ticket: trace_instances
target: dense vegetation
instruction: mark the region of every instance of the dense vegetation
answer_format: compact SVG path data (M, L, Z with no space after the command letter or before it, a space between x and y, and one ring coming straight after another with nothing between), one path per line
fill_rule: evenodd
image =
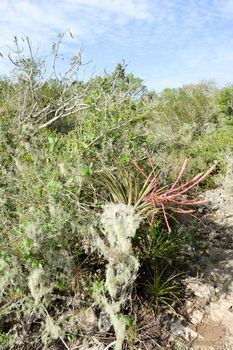
M53 62L51 72L46 72L46 62L34 57L28 41L28 53L24 54L16 41L16 51L9 57L14 69L10 77L2 77L0 84L0 287L1 302L0 323L0 339L1 349L49 349L56 345L71 349L83 344L83 349L91 349L93 341L97 349L104 349L101 344L114 343L119 319L125 324L124 349L140 349L139 333L132 301L152 304L156 311L164 305L174 307L179 296L177 283L180 271L187 271L188 259L187 245L193 245L192 239L195 229L184 228L178 217L168 218L173 231L170 235L159 210L150 230L151 215L144 215L132 230L132 244L129 248L130 266L129 275L134 277L129 281L125 276L117 283L121 296L116 296L109 286L104 286L106 264L114 258L103 251L103 243L109 248L111 238L100 233L106 229L102 213L107 202L125 203L130 196L136 197L136 188L142 188L145 179L138 169L143 169L146 174L151 173L151 163L156 167L161 187L174 181L182 166L184 159L188 159L186 171L183 176L184 181L207 169L217 161L217 166L213 174L200 185L202 189L217 185L218 174L226 169L225 155L233 151L233 87L217 88L213 83L203 82L196 85L187 85L177 89L166 89L158 94L147 89L142 81L127 72L125 65L119 64L112 73L92 78L87 81L80 81L77 74L82 68L81 55L74 57L65 73L57 72L56 67L61 36L53 48ZM108 308L110 304L120 307L111 314ZM127 231L129 224L121 226Z

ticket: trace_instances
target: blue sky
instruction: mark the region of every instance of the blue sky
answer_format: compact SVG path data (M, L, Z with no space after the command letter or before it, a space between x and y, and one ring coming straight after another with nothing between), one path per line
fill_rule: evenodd
M0 51L4 53L11 42L13 35L28 35L36 47L39 47L41 54L47 54L56 35L70 28L74 38L67 36L67 42L62 48L66 55L77 52L80 46L84 46L84 60L92 60L90 71L94 68L96 75L104 70L111 71L116 64L124 59L128 64L128 71L145 80L146 85L159 91L166 87L178 87L183 84L194 83L203 80L215 80L218 84L223 85L233 82L233 0L195 0L61 0L0 0ZM8 67L2 59L0 65L0 74L6 73Z

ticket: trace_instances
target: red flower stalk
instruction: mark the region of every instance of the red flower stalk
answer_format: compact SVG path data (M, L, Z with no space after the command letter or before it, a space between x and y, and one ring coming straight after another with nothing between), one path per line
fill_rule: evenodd
M206 172L202 172L197 175L186 183L179 185L178 184L183 174L187 164L187 160L185 160L181 169L175 181L170 188L164 189L164 187L160 189L158 187L158 174L156 174L150 155L148 158L149 162L152 168L151 174L148 177L135 161L132 161L138 172L142 174L150 184L152 188L151 192L144 199L144 201L149 202L153 210L150 225L151 230L155 219L155 215L161 207L163 214L169 233L171 232L171 227L170 227L166 211L168 209L174 212L186 214L195 212L195 210L187 208L187 206L191 206L206 203L206 201L194 199L187 199L187 193L196 186L202 181L208 177L210 173L214 170L216 165L211 166Z

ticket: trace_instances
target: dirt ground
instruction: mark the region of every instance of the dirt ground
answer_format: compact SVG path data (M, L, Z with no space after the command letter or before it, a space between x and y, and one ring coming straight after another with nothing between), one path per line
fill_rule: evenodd
M201 255L197 261L200 273L197 277L188 279L187 290L192 292L193 298L186 301L185 308L190 317L190 322L184 326L179 322L173 325L173 333L182 336L185 340L185 349L198 350L233 350L233 159L229 159L229 166L226 176L222 179L221 186L213 190L207 191L204 195L209 201L206 211L202 219L204 224L202 233L208 242L208 248L205 254Z

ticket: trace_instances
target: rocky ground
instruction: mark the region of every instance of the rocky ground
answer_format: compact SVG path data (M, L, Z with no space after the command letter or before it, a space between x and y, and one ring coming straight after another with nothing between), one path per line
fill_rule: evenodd
M227 173L222 182L220 187L206 192L204 197L210 201L202 218L203 224L200 230L207 245L206 252L197 257L197 262L199 274L195 277L187 278L187 295L192 296L187 298L185 306L189 321L181 316L172 324L170 330L173 336L183 340L177 342L177 349L204 350L233 350L233 160L231 159Z

